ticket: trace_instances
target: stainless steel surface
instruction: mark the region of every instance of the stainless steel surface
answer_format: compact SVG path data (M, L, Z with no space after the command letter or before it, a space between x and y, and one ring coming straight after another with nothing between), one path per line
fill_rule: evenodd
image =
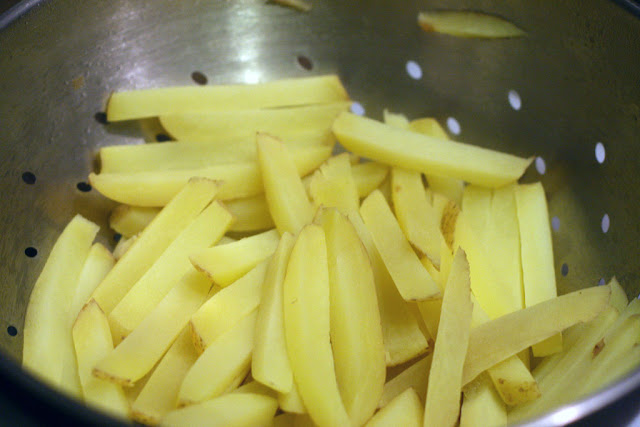
M112 204L94 192L79 192L75 184L85 181L99 146L141 142L140 131L131 124L102 126L93 116L103 109L109 93L116 90L192 84L192 71L205 73L210 84L265 81L273 79L335 72L341 76L352 98L362 104L370 117L379 118L384 107L415 117L429 115L444 121L450 116L457 118L462 130L457 139L522 155L541 155L547 171L541 176L533 166L524 180L542 180L548 194L550 213L559 219L560 227L553 234L560 292L593 285L616 274L632 298L640 292L640 228L638 140L640 136L640 20L613 2L601 0L551 2L516 0L510 2L457 0L391 2L380 0L315 0L312 12L304 14L259 0L179 1L40 1L16 21L5 25L0 34L0 136L0 231L0 255L4 261L0 266L0 346L5 353L20 358L24 314L31 288L57 235L76 211L104 225ZM503 15L529 32L525 39L473 40L423 33L416 24L417 11L428 8L474 9ZM638 371L624 383L572 409L575 415L609 401L640 385ZM406 75L406 61L417 61L424 75L417 81ZM516 112L506 98L511 89L520 95L523 107ZM607 154L601 165L593 154L597 141L603 143ZM310 72L297 64L297 56L309 57L314 65ZM36 174L36 184L26 184L21 177L26 170ZM605 234L600 224L607 213L611 226ZM27 246L38 249L36 258L24 256ZM18 328L16 337L4 332L10 325ZM105 232L100 239L112 245L112 237ZM562 275L562 265L567 264L568 274Z

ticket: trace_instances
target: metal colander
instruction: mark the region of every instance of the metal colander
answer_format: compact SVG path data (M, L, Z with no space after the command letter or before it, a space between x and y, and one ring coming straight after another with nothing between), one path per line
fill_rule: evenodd
M640 293L640 225L638 144L640 136L640 31L639 6L632 1L566 0L561 2L468 0L313 0L313 10L306 14L257 0L110 1L32 0L21 2L0 17L0 195L0 245L2 286L0 290L0 372L11 392L3 393L14 409L76 417L85 422L105 421L25 375L15 362L21 359L23 318L31 289L58 234L77 211L102 226L101 242L113 247L114 242L106 224L112 204L85 184L100 146L140 142L144 134L136 124L103 124L105 101L111 91L203 83L246 83L327 73L339 74L352 97L371 117L381 119L383 107L412 117L433 116L448 127L455 139L524 156L539 156L523 181L541 180L546 188L552 225L559 293L594 285L616 274L631 299ZM462 39L422 32L416 23L417 12L426 9L473 9L504 16L528 32L525 38L498 40ZM601 412L605 417L628 417L638 411L631 403L639 399L640 371L595 396L548 415L538 422L546 425L571 421L606 406L617 409Z

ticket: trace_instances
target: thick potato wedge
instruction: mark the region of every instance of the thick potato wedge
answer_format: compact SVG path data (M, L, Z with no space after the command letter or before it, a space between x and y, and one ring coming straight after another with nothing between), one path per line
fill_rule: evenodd
M100 410L124 419L130 415L129 403L120 385L94 377L92 373L93 366L113 350L113 344L107 318L95 300L90 300L81 310L72 328L72 333L78 367L78 372L82 389L82 395L86 403Z
M294 79L286 79L254 85L223 85L200 87L175 87L117 92L112 94L107 105L107 121L115 121L137 119L176 113L180 114L207 111L217 111L255 109L285 106L304 105L348 101L348 96L338 77L334 75Z
M80 275L99 227L80 215L76 215L65 228L53 247L31 293L25 316L23 354L23 367L51 385L60 387L65 391L79 398L81 392L73 343L70 330L77 313L70 313L71 306L79 281Z
M486 374L482 374L463 388L463 397L460 420L460 427L480 427L489 426L498 427L507 425L507 411L504 403L501 399L494 387L491 381Z
M283 300L283 284L290 255L295 240L290 233L285 232L281 237L278 247L268 264L260 298L260 304L258 308L251 371L254 379L281 393L289 393L293 386L293 376L286 347L284 327Z
M219 291L205 302L191 318L189 325L194 346L198 352L202 353L214 341L233 327L242 319L254 311L260 303L262 288L267 269L268 259L261 262L250 271L229 286Z
M403 298L408 301L417 301L441 298L439 287L431 277L423 266L404 235L396 219L380 191L373 191L362 203L360 213L390 274Z
M607 307L611 289L607 286L597 286L573 292L506 315L478 326L471 332L467 356L464 368L462 384L465 385L486 369L538 342L579 322L587 322L594 318Z
M179 141L206 141L215 138L226 138L230 140L240 137L254 137L257 132L264 132L295 141L298 134L304 134L310 131L328 131L338 114L348 109L351 103L347 101L340 101L331 103L278 108L272 109L253 109L216 111L197 113L179 113L160 115L159 119L162 125L170 135Z
M118 205L111 213L109 220L109 224L112 229L126 238L130 238L139 233L156 217L160 210L159 208L148 208L126 205Z
M225 203L228 209L236 219L229 231L240 232L251 232L267 230L276 227L269 211L269 207L263 194L255 196L232 200Z
M533 159L526 159L487 149L457 142L443 140L386 125L376 121L349 113L342 113L333 124L333 130L340 143L350 150L359 155L396 166L425 173L452 177L475 184L490 187L498 187L515 181L520 178Z
M429 346L427 340L421 331L417 320L412 313L407 302L403 300L383 262L369 231L358 213L353 212L348 215L367 251L371 262L375 280L378 305L380 312L385 350L385 357L387 366L394 366L408 361L426 352Z
M419 396L421 402L425 401L427 391L429 374L432 360L432 353L414 363L399 374L385 383L382 395L378 405L379 408L386 406L397 396L408 389L413 388Z
M221 287L225 287L233 283L263 261L272 255L276 249L280 238L279 233L275 230L271 230L224 245L199 250L190 256L191 262L195 268L204 273L216 284Z
M430 370L424 413L424 426L436 425L441 426L454 426L459 416L460 407L461 383L465 358L467 354L473 306L471 299L469 266L463 249L458 249L455 255L443 297L442 312Z
M224 182L217 198L224 200L248 197L260 194L264 191L260 170L256 162L244 162L240 163L216 165L197 169L163 171L149 171L145 172L89 174L89 182L103 195L117 202L138 206L153 207L164 206L177 194L192 177L199 177ZM302 177L315 169L330 156L332 147L318 145L291 153L298 172Z
M309 184L309 193L316 207L322 206L338 208L341 212L345 214L351 211L356 211L359 207L359 196L356 184L352 174L349 154L343 153L327 160L313 175Z
M203 303L208 294L212 284L205 276L193 270L184 276L143 321L110 353L96 365L93 372L96 376L130 388L149 372L160 359L186 325L189 319Z
M365 424L366 427L391 427L395 426L416 427L423 425L423 413L422 403L416 392L413 388L408 388L393 399Z
M320 222L325 232L329 267L331 344L333 352L337 382L344 405L353 425L361 425L372 416L380 399L385 381L386 370L384 345L373 272L368 255L354 227L348 219L334 208L320 210Z
M334 361L330 339L330 291L325 231L319 226L311 224L304 227L300 232L291 253L284 284L284 318L286 343L294 378L307 411L315 423L320 426L350 425L350 420L341 398L336 378Z
M178 405L182 406L195 404L222 395L237 377L241 376L238 386L250 368L254 336L256 313L255 311L242 319L232 328L212 342L196 361L184 378L178 396Z
M443 11L420 12L418 16L418 24L425 32L435 32L460 37L485 38L500 38L521 37L527 34L525 32L510 22L500 17L483 13L468 11Z
M138 281L131 288L111 312L109 316L109 320L116 345L134 329L149 314L180 279L193 268L188 256L193 252L213 245L223 236L233 222L233 217L220 202L214 201L199 214L197 218L182 231Z
M265 134L258 134L257 139L258 161L264 186L265 196L274 222L280 233L289 232L295 235L299 232L301 228L312 220L313 210L288 149L277 139Z
M154 263L171 243L200 213L211 201L216 195L219 189L219 183L206 179L192 179L156 217L145 229L135 243L107 275L93 293L92 296L106 313L110 313L131 288Z
M271 397L260 394L246 393L230 393L223 396L208 400L198 404L175 410L165 415L162 420L162 425L191 427L195 426L206 427L252 426L265 426L269 425L275 414L278 407L277 401Z

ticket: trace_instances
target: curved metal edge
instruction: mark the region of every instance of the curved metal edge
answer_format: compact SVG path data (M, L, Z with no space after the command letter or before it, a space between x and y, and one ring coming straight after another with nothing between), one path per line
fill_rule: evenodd
M16 20L34 7L38 6L46 0L24 0L9 9L4 13L0 15L0 31L4 30Z
M0 352L0 388L4 389L2 393L2 398L11 402L11 407L20 412L22 416L26 416L31 419L35 417L47 420L47 424L54 425L58 421L63 425L69 425L70 420L72 425L83 426L96 426L96 425L117 427L130 425L88 407L46 385L24 370L12 359ZM7 418L12 414L6 414Z
M640 2L637 0L614 0L614 2L640 18Z
M537 427L560 426L579 422L587 417L604 410L626 396L630 395L634 392L640 392L640 369L636 369L633 373L611 384L605 388L596 392L577 401L562 406L538 418L531 420L519 425L522 427ZM635 416L639 413L635 411Z

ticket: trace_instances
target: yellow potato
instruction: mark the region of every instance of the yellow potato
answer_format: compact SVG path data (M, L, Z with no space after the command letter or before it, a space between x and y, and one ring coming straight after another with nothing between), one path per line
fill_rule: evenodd
M251 380L233 391L233 393L244 393L265 395L266 396L275 398L277 394L274 390L255 380Z
M320 213L320 221L326 236L330 292L330 331L337 382L344 405L353 425L361 425L373 415L382 394L386 374L385 353L373 272L368 255L354 227L346 217L335 209L324 209Z
M109 224L112 229L123 236L123 237L130 238L142 231L157 215L161 209L157 208L148 208L126 205L118 205L111 213L109 220Z
M65 228L53 247L31 293L25 316L23 354L22 366L52 386L57 386L75 396L80 396L81 392L72 337L70 333L71 327L78 313L70 313L71 305L78 286L81 273L86 260L90 252L93 240L99 230L98 226L77 214Z
M240 320L255 310L259 304L268 263L268 259L260 263L239 279L227 287L222 289L206 301L191 318L189 325L194 346L200 354L220 336L236 325Z
M390 274L403 298L408 301L417 301L441 298L440 289L423 266L408 242L383 196L379 191L373 191L363 202L360 209L360 213Z
M297 414L307 414L306 408L299 393L298 388L294 380L292 387L290 391L285 393L278 393L278 401L280 408L284 411Z
M134 329L149 314L180 279L193 268L188 257L191 253L216 243L225 233L233 222L233 217L220 202L214 201L198 215L195 220L184 229L166 249L146 272L131 288L111 312L108 317L116 345Z
M495 427L506 426L507 422L507 411L504 403L495 389L491 381L486 374L482 374L463 388L463 399L461 408L460 427L478 427L491 426Z
M137 119L175 113L181 114L205 111L217 111L255 109L284 106L304 105L348 101L348 96L338 77L334 75L321 76L295 79L286 79L254 85L223 85L200 87L191 86L185 87L174 87L118 92L112 94L107 105L107 121L113 121Z
M140 235L135 235L129 238L123 237L120 238L113 250L113 256L116 261L120 260L124 255L133 245L136 241Z
M211 282L201 274L193 270L184 276L153 310L116 348L97 364L93 371L96 376L130 388L149 372L160 359L186 325L189 319L202 304L207 296L211 287Z
M369 256L374 274L378 304L380 312L385 350L385 357L387 366L394 366L408 361L426 352L428 348L428 343L421 331L417 320L412 313L407 302L403 300L390 276L367 228L358 213L353 212L348 215L366 249Z
M91 295L106 313L110 313L131 288L154 263L182 230L188 226L212 200L220 189L217 182L205 179L192 179L145 229L135 243L118 262L96 289Z
M357 210L359 206L359 196L356 184L351 171L351 166L348 153L344 153L327 160L312 176L309 186L309 193L316 207L322 206L338 208L342 213L346 213Z
M275 230L271 230L224 245L198 250L191 255L190 259L195 268L204 273L216 284L221 287L225 287L233 283L248 272L258 264L271 256L276 249L280 238L279 233Z
M416 392L413 388L409 388L397 396L370 419L365 425L367 427L392 427L397 426L414 427L423 426L422 404Z
M296 169L292 158L287 148L277 139L265 134L258 134L257 139L258 161L264 186L265 196L273 219L280 234L287 232L297 234L301 228L312 220L313 210Z
M417 361L393 378L385 383L380 401L377 407L383 407L387 405L397 396L409 388L413 388L419 396L421 402L425 401L427 390L429 374L432 360L432 354Z
M418 16L418 23L423 30L427 32L435 32L460 37L497 38L522 37L527 34L525 32L510 22L500 17L479 12L465 11L442 11L421 12Z
M445 289L442 305L442 314L438 329L438 337L436 341L429 376L424 415L424 425L453 426L458 419L460 408L461 383L471 328L471 317L473 306L471 299L469 266L463 249L457 249Z
M381 163L370 161L372 162L360 163L352 166L351 170L358 192L359 198L365 198L373 191L380 186L387 176L390 168L386 165Z
M350 425L350 420L341 398L336 378L334 361L331 347L330 336L329 276L325 236L322 228L313 224L304 227L299 234L291 254L284 283L284 319L286 343L294 378L304 405L314 422L321 427L325 426Z
M236 219L229 231L240 232L251 232L271 229L275 227L273 220L269 211L269 207L263 194L255 196L227 201L225 205L229 211Z
M179 141L203 141L226 138L231 141L239 137L255 137L256 132L264 132L295 141L297 135L309 133L311 131L323 131L327 133L338 114L348 109L351 103L346 101L322 104L294 106L272 109L252 109L217 111L194 113L178 113L162 115L158 118L162 125L173 138Z
M289 233L285 232L281 237L278 248L269 262L264 280L257 315L251 372L254 379L281 393L289 393L293 386L293 376L286 347L284 327L283 298L283 287L286 270L290 255L294 242L293 236Z
M625 291L622 287L614 275L608 284L611 289L611 297L609 303L621 313L625 310L629 303L628 298Z
M396 166L425 173L452 177L475 184L490 187L498 187L515 181L520 178L533 159L526 159L487 149L457 142L443 140L407 130L394 128L376 121L349 113L342 113L333 124L333 130L340 143L350 150L359 155Z

